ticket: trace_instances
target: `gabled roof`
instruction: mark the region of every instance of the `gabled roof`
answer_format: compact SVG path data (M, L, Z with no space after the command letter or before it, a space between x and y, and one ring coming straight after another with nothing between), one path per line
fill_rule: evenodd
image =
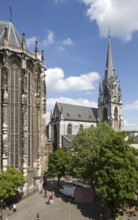
M56 103L58 107L58 108L62 115L64 120L81 121L93 122L97 122L98 113L98 109L96 108L82 106L74 105L63 103Z
M22 41L13 24L11 23L13 22L4 21L0 21L0 45L4 45L4 38L5 32L5 28L7 28L7 35L8 41L8 45L16 48L21 48L22 44Z

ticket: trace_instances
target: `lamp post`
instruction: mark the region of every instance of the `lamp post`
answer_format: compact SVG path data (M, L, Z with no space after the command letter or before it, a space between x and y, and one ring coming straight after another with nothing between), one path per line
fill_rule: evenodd
M1 200L0 203L1 207L0 208L0 220L3 220L2 209L3 204L3 200Z

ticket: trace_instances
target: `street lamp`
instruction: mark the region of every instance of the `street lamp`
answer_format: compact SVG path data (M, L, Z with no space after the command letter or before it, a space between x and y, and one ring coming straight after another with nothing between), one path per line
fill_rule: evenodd
M0 208L0 220L3 220L2 209L3 204L3 200L1 200L0 203L1 207Z

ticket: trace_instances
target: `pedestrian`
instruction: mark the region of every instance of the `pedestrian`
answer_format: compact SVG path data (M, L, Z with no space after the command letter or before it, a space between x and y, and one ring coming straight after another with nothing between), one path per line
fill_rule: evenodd
M16 209L16 204L13 204L13 212L14 212L18 211Z
M53 204L53 196L51 196L53 195L49 196L49 204Z
M36 220L39 220L39 213L37 213L36 218Z
M13 205L11 203L9 206L10 211L13 207Z

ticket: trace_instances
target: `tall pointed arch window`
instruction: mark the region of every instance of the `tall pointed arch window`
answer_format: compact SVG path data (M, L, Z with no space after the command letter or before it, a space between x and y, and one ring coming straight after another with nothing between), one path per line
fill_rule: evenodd
M108 94L108 90L106 84L104 87L104 96L106 97Z
M20 71L18 68L14 68L12 67L9 72L10 84L10 112L9 116L10 120L10 139L11 157L11 167L18 167L18 157L19 151L18 147L19 143L19 107L19 85Z
M67 129L67 134L72 134L72 125L70 124L68 124Z
M104 108L103 111L103 121L107 121L108 119L108 113L107 108Z
M117 120L118 120L118 111L117 107L115 107L114 112L114 119Z
M115 107L114 112L114 128L117 132L119 128L118 115L118 109L119 108Z
M58 133L57 130L57 125L55 123L54 128L54 150L58 149L57 148L58 143L57 142L58 139L57 138Z

